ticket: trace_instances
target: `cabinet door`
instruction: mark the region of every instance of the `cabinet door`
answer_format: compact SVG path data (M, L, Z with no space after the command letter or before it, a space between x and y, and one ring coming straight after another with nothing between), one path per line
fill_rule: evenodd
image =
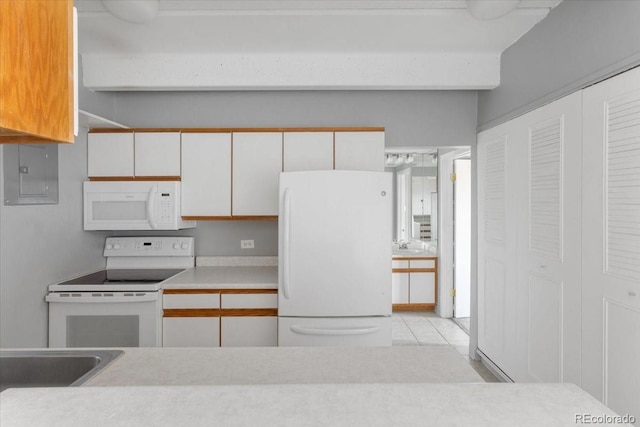
M409 273L392 273L392 304L405 304L409 303Z
M182 216L231 216L231 133L182 133Z
M266 346L277 346L277 316L223 316L221 319L221 346L226 347Z
M220 317L163 317L163 347L219 347L220 339Z
M584 89L583 105L582 232L582 387L613 410L621 414L629 414L640 417L640 288L640 67Z
M133 132L126 132L124 133L88 133L88 177L134 177L134 136Z
M147 176L180 176L180 170L181 166L180 157L180 132L135 132L135 139L134 149L135 157L135 166L134 171L136 176L144 177Z
M385 134L381 131L376 131L372 132L335 132L335 169L347 170L384 171L384 148Z
M418 273L409 273L409 303L414 304L435 303L435 273L431 272L420 272Z
M333 132L284 132L283 137L283 149L284 163L283 167L285 172L296 171L328 170L333 170Z
M232 191L232 215L247 216L278 216L279 184L279 175L282 170L282 132L240 132L233 134L233 168Z

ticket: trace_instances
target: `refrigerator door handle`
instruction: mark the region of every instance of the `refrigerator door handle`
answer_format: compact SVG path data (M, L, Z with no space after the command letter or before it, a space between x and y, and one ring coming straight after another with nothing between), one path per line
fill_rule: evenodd
M290 299L289 278L290 248L290 192L289 188L285 188L283 196L283 214L284 218L283 231L283 280L282 284L284 299Z
M306 327L293 325L289 327L292 332L304 335L330 335L334 336L339 335L362 335L374 333L380 330L380 326L369 326L346 328L336 328L324 327L320 328L310 327Z

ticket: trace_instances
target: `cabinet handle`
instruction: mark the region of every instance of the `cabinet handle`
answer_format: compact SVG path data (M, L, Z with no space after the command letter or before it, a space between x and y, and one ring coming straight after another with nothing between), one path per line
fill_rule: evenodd
M290 248L290 192L289 188L285 188L283 196L283 236L283 277L282 281L283 295L285 299L290 299L289 278Z

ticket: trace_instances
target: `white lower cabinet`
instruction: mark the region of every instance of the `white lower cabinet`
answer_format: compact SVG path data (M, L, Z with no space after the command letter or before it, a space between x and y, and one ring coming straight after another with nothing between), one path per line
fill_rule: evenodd
M218 347L220 342L220 317L163 317L163 347Z
M268 346L277 346L277 316L223 316L221 319L221 346L225 347Z
M238 289L202 290L192 289L166 290L163 299L163 347L216 347L277 346L277 290Z
M437 257L420 257L422 258L402 259L394 259L392 262L392 302L394 309L405 310L433 310L436 304L437 270Z
M271 290L235 291L242 293L233 293L234 291L228 290L221 295L221 346L226 347L261 346L277 346L277 291Z

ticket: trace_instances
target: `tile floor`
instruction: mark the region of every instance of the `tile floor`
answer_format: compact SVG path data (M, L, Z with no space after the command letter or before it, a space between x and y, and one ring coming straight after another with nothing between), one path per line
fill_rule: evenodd
M392 316L392 333L393 345L425 346L436 345L448 345L454 347L457 351L476 371L487 382L500 382L480 361L471 360L468 355L469 335L450 319L441 318L433 312L394 312Z

